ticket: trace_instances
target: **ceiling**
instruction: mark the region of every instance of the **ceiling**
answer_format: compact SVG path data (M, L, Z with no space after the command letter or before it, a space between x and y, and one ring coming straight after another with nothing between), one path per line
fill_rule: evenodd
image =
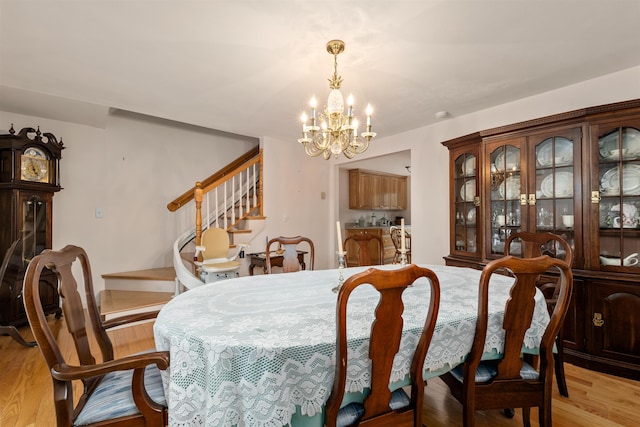
M0 109L97 126L102 125L113 108L253 137L268 136L291 140L299 138L299 116L314 93L322 108L328 92L328 79L333 73L333 57L326 52L325 44L336 37L345 41L346 49L338 58L338 74L343 77L342 92L354 94L356 115L362 117L367 102L373 104L373 130L383 137L435 123L435 112L446 111L454 117L640 65L640 0L395 0L322 0L208 0L0 0Z

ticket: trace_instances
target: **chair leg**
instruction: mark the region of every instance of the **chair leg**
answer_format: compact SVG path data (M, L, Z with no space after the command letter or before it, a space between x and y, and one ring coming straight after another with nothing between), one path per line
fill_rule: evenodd
M556 379L559 391L560 394L564 397L569 397L564 370L564 368L562 338L559 335L556 345L557 349L557 353L554 353L554 364Z
M523 422L523 426L526 427L530 427L530 408L528 407L523 407L522 410Z
M34 341L27 341L22 337L17 329L13 326L6 326L2 325L4 326L0 326L0 335L8 335L21 345L28 347L33 347L38 344Z
M475 402L472 400L466 399L466 401L462 402L463 406L463 427L475 427Z

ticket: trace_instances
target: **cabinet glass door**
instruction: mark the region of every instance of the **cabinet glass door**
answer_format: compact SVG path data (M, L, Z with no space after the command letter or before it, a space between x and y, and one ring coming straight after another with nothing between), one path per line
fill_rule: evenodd
M519 230L522 226L521 194L526 193L523 189L524 182L521 172L521 150L519 146L507 144L499 146L489 152L490 170L490 200L488 224L489 230L488 234L489 240L486 244L488 248L488 254L497 255L503 255L505 241L512 231Z
M639 269L640 251L640 123L636 126L619 127L606 130L598 135L597 154L600 197L599 208L599 261L601 269L621 270L626 271L631 268Z
M455 251L475 253L479 251L477 224L480 216L478 211L479 207L479 200L477 166L478 159L475 153L463 153L455 158L454 165L455 214L455 225L454 230L455 236Z
M560 236L566 240L572 248L575 248L576 214L574 204L574 193L581 191L575 189L574 168L574 141L564 136L553 136L545 138L534 146L535 168L535 193L529 195L528 200L530 212L534 219L531 226L533 232L551 232ZM563 249L559 246L546 248L547 252L559 258L563 257Z

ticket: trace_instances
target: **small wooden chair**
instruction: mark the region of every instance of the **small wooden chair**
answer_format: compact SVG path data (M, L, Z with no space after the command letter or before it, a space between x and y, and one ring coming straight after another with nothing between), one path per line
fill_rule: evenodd
M395 253L393 261L394 264L400 263L401 251L401 227L397 226L390 226L390 235L395 248ZM407 263L411 264L411 236L405 229L405 246L407 261Z
M300 271L302 269L306 269L306 263L301 264L298 255L298 245L304 242L309 246L309 270L314 270L314 245L311 239L301 236L289 237L279 236L268 241L266 249L266 260L267 274L272 274L272 265L271 258L274 256L283 256L282 267L284 273ZM277 252L282 251L281 254Z
M424 361L435 327L440 303L440 287L438 279L433 271L412 264L399 270L385 271L372 268L348 278L340 288L336 309L337 340L335 378L332 390L326 406L324 427L334 427L359 426L363 427L380 426L422 426L423 399L426 382L423 377ZM348 299L355 288L370 283L380 294L380 299L375 310L375 320L372 324L370 339L369 356L371 360L371 390L362 403L351 403L340 409L344 397L347 372L347 311ZM407 396L402 388L390 392L389 385L394 358L399 350L403 326L402 314L404 307L402 300L402 295L406 288L422 277L429 279L430 285L429 306L422 332L414 354L410 370L411 396Z
M551 426L551 406L554 362L553 345L568 309L573 286L572 273L568 263L546 256L525 259L509 256L489 262L482 271L479 288L478 314L472 348L464 364L441 376L450 389L453 395L463 405L463 426L474 426L474 414L476 410L514 408L523 407L523 426L530 426L530 407L538 407L540 426ZM559 273L559 288L558 299L541 341L538 356L523 360L521 352L526 331L530 326L535 304L534 299L538 276L554 269ZM484 351L487 331L490 278L495 273L501 274L505 270L509 271L515 280L506 303L504 317L502 325L505 331L505 343L501 360L481 361ZM539 368L535 367L535 359L539 359Z
M561 237L553 233L547 232L538 233L524 232L517 232L511 234L507 239L505 243L505 255L509 255L515 252L512 247L512 243L520 242L520 256L527 258L531 258L546 255L562 259L571 266L573 259L573 251L568 242ZM555 372L558 388L561 395L565 397L569 397L564 368L563 333L561 327L556 342L557 351L554 355L555 365ZM545 277L538 280L538 286L545 296L549 313L552 313L556 303L559 289L555 280Z
M156 318L158 311L128 315L102 322L96 303L89 260L83 248L69 245L59 251L45 250L29 262L24 281L24 300L26 313L38 346L47 363L52 377L57 427L68 427L73 425L94 426L165 426L167 421L167 408L159 369L166 370L169 364L169 352L150 352L114 359L113 347L106 329L132 322ZM75 352L68 361L58 344L42 308L39 295L39 279L44 269L51 269L57 274L63 312L67 327L73 339ZM76 262L81 268L81 274L87 305L87 319L72 269ZM73 382L80 379L85 387L79 399L74 399ZM87 328L99 346L100 356L97 361L91 349Z
M379 236L368 233L365 230L364 232L351 235L344 240L344 247L346 248L349 242L353 242L357 244L357 253L358 265L361 266L380 265L384 264L384 248L382 240ZM372 251L375 250L378 254L377 263L372 256ZM348 264L348 259L344 261Z

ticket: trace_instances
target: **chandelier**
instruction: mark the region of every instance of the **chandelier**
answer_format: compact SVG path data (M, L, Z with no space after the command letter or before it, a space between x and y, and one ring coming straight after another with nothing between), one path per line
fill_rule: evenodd
M334 74L329 80L330 93L324 111L316 112L317 103L315 96L311 98L310 105L311 109L310 124L307 124L308 117L304 112L301 117L303 137L297 140L304 146L306 154L314 157L322 154L325 160L329 159L332 154L337 158L340 153L349 159L366 151L369 145L370 140L376 136L376 132L371 132L371 124L372 106L368 105L366 111L367 116L366 131L358 135L358 121L353 114L353 108L354 100L351 94L347 99L347 113L344 115L344 99L340 90L342 79L337 73L337 55L344 51L345 45L342 40L332 40L327 43L326 50L334 56Z

